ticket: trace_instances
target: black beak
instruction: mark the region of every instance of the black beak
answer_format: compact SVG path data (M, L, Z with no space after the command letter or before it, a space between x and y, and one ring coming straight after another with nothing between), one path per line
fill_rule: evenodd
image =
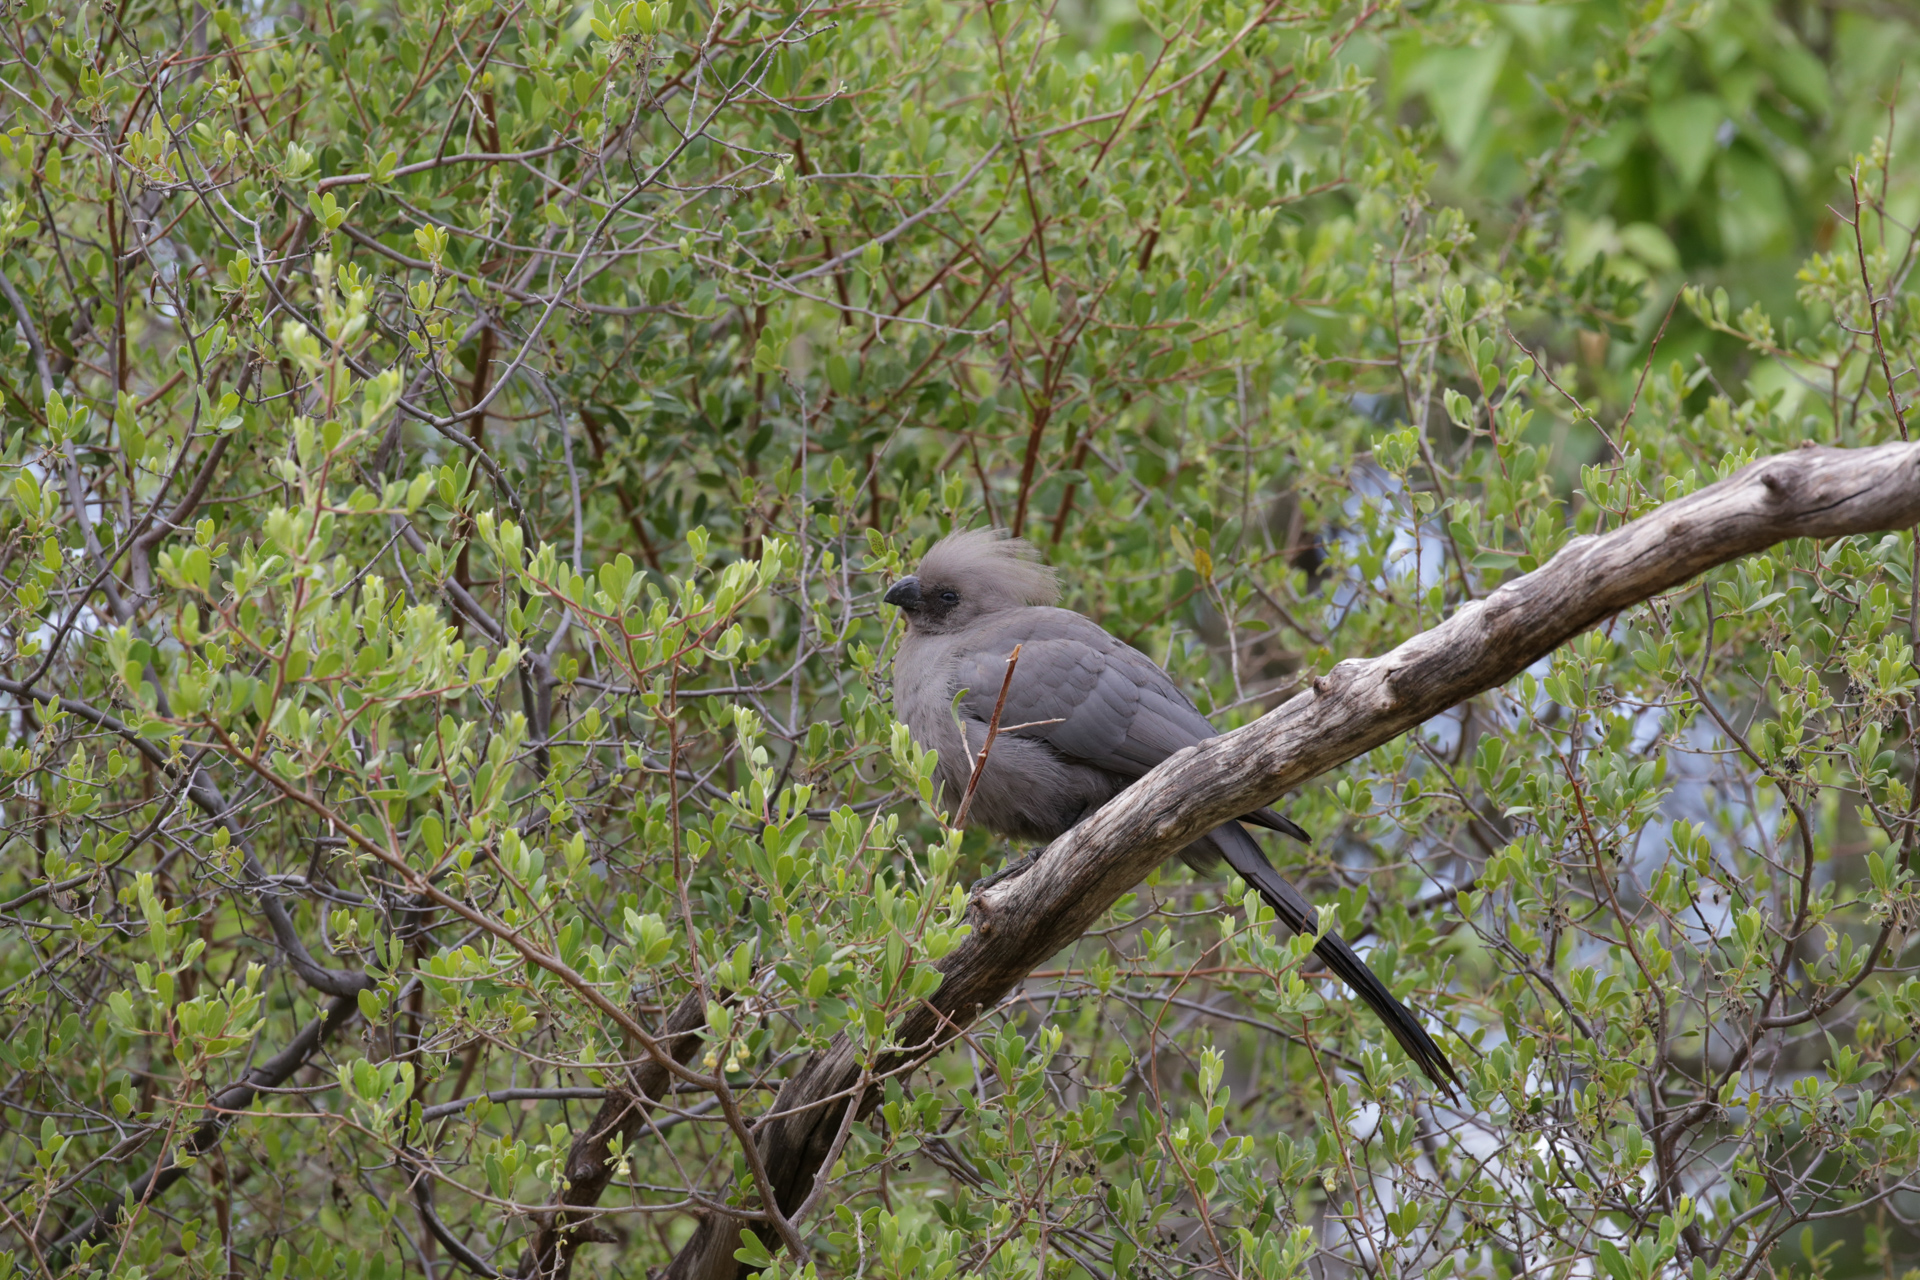
M884 603L895 606L907 611L912 611L919 606L921 599L920 585L917 577L909 576L900 580L891 587L883 598Z

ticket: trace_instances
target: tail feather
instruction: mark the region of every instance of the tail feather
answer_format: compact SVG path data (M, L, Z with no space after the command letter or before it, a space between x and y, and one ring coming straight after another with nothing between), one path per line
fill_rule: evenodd
M1302 843L1312 843L1310 834L1289 818L1270 807L1264 807L1242 817L1241 821L1248 822L1286 835Z
M1450 1062L1413 1013L1400 1003L1372 970L1337 933L1329 932L1317 942L1315 953L1377 1015L1413 1061L1439 1087L1455 1098L1461 1083ZM1276 913L1282 923L1295 933L1313 933L1317 927L1316 911L1298 890L1279 874L1250 835L1234 822L1211 831L1205 842L1216 847L1236 872L1255 888Z

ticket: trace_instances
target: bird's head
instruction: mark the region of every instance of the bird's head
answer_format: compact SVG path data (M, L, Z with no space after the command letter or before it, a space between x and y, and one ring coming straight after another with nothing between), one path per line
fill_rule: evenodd
M1023 540L1009 537L1001 530L987 529L953 533L926 552L916 573L895 582L883 598L885 603L902 609L910 630L924 635L956 632L987 616L1006 609L1053 604L1059 595L1052 570L1037 562L1037 552Z

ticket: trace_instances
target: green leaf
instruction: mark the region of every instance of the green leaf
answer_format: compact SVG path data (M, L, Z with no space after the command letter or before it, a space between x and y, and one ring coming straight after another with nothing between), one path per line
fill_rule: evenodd
M734 1256L739 1262L754 1268L764 1268L774 1261L773 1257L759 1237L750 1229L741 1232L741 1247L735 1251Z
M1648 130L1658 148L1673 167L1684 188L1691 189L1698 184L1713 154L1719 129L1728 116L1719 98L1697 92L1654 105L1647 113Z
M1467 151L1486 118L1488 103L1505 64L1512 39L1502 32L1477 45L1443 50L1427 55L1406 79L1408 87L1422 90L1439 123L1443 140L1456 155Z
M1744 143L1732 147L1722 155L1716 168L1720 233L1725 251L1745 257L1785 249L1791 232L1791 216L1785 185L1774 163Z
M845 357L836 352L828 355L825 362L825 371L829 384L837 394L844 396L851 394L853 383L853 376L851 368Z

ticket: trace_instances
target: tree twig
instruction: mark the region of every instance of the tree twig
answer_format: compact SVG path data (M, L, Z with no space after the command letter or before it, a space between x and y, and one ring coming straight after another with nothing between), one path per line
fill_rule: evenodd
M1002 685L988 724L985 740L970 769L968 786L953 822L954 827L964 827L973 800L983 775L991 748L999 732L1001 718L1011 683L1021 651L1021 645L1016 644L1008 657Z

